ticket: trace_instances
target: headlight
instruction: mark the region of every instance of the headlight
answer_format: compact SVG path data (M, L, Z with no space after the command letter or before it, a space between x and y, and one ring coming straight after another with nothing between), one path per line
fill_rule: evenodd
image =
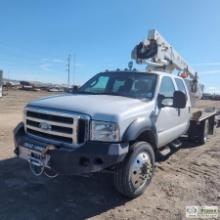
M91 124L90 139L94 141L112 142L118 142L120 138L120 135L119 128L118 124L112 122L96 121L92 121Z

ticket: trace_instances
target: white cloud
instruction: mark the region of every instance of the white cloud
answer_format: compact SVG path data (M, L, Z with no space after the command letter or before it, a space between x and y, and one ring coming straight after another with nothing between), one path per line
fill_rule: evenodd
M67 59L65 60L66 59L54 58L43 58L42 61L44 63L46 63L55 64L53 65L58 64L65 64L63 65L67 64ZM84 65L81 63L76 62L73 60L71 60L71 64L72 66L75 65L75 67L79 67Z
M51 69L52 65L48 63L44 63L40 65L41 70L46 71L48 71L46 72L53 70Z
M43 62L56 63L64 63L67 61L59 58L43 58L42 60Z
M75 63L75 65L74 63L75 67L80 67L84 65L80 63ZM72 65L73 65L73 64L72 63Z
M197 63L191 65L195 66L220 66L220 62L206 62L202 63Z
M218 75L218 73L220 77L220 69L215 69L217 70L208 70L202 71L198 71L199 74L204 75L216 75L214 74Z
M57 58L43 58L42 60L42 64L39 65L41 66L39 66L42 71L47 72L56 72L60 70L63 71L65 71L67 64L67 60L65 60ZM70 65L71 71L75 71L76 68L83 66L83 64L79 63L74 63L72 59Z
M213 94L215 93L216 94L220 94L220 88L219 87L209 86L211 87L207 87L205 90L205 92Z

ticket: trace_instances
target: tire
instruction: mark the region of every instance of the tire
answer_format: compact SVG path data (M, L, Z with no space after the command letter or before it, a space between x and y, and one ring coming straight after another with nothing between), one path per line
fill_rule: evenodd
M154 173L155 157L154 151L152 147L149 143L145 142L136 142L131 146L131 150L125 160L120 164L116 168L114 172L114 183L117 190L123 195L130 198L134 198L142 194L151 181L152 177Z
M206 144L208 137L209 133L209 129L210 125L209 126L209 121L208 119L204 121L204 125L200 136L199 135L198 140L199 144L204 145L202 144Z
M219 128L220 126L220 120L217 120L216 123L216 128Z

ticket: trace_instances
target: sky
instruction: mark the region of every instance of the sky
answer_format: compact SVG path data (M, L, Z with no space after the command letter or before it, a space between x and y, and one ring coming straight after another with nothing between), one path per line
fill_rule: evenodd
M205 84L206 91L220 93L220 0L214 0L93 0L0 0L0 67L4 72L4 77L12 79L38 81L56 83L67 83L67 57L71 53L71 83L82 84L95 74L107 69L112 70L119 68L126 68L130 58L131 51L136 44L147 36L148 30L154 28L158 30L164 37L185 59L199 73L200 81ZM144 69L144 65L138 65L137 68Z

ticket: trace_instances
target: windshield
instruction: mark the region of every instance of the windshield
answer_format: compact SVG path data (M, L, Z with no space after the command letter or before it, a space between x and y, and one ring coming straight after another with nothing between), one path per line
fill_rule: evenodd
M156 84L157 76L154 74L135 72L104 72L106 73L102 73L98 74L92 78L82 86L79 90L80 93L94 94L103 95L101 94L116 95L128 97L139 98L144 99L144 98L148 99L152 99L154 95L154 92Z

